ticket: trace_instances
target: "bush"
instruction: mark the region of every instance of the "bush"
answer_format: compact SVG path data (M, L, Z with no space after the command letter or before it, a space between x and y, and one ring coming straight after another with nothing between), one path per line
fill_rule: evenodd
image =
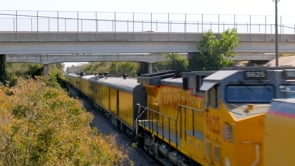
M117 149L113 136L105 136L90 128L90 124L93 118L93 115L85 111L80 103L76 100L69 98L66 93L60 89L56 89L48 86L39 79L35 80L31 79L29 80L19 80L19 84L12 88L0 86L0 136L0 165L20 165L24 166L31 165L112 165L120 162L127 157Z

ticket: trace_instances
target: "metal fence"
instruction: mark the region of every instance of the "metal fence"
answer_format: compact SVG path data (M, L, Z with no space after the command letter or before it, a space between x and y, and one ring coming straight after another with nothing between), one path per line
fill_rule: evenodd
M249 33L274 34L275 32L274 16L250 15L238 15L208 14L155 13L144 13L110 12L89 12L49 11L0 11L0 31L26 32L158 32L201 33L211 30L216 33L220 33L230 28L236 28L239 33ZM279 16L279 34L295 34L295 17Z

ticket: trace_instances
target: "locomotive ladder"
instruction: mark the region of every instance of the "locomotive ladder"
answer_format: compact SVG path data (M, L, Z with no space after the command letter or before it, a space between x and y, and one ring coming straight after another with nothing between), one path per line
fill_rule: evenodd
M138 103L136 104L138 107L138 109L136 118L134 122L135 132L135 137L137 143L138 140L138 132L139 124L139 120L142 116L147 111L147 107L142 106Z

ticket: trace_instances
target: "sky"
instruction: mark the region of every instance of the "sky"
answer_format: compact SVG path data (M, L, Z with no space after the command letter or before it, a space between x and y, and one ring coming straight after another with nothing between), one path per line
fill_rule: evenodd
M235 14L258 15L274 15L275 11L275 5L274 0L0 0L1 3L0 10L31 10L76 11L94 11L117 12L142 12L165 13L193 13L216 14ZM279 15L288 16L295 16L295 12L294 8L295 0L279 0L278 7Z

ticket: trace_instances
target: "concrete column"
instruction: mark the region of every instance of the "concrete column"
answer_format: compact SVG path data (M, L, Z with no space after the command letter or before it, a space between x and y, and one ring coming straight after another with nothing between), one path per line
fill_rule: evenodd
M139 75L148 73L148 64L145 62L140 62L140 68L138 74Z
M151 73L153 72L153 64L152 63L148 63L148 72Z
M43 67L43 72L44 76L49 76L49 64L44 64Z
M4 81L6 77L6 68L5 70L6 62L6 55L4 54L0 54L0 81Z

